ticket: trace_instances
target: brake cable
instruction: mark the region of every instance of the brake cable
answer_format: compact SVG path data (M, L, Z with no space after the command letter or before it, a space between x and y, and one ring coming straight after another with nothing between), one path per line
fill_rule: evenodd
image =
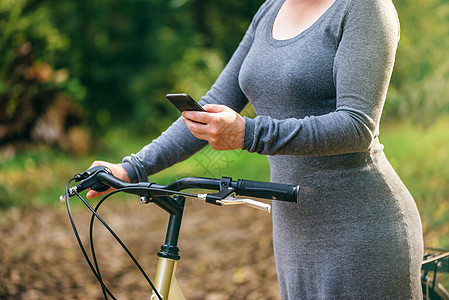
M91 229L90 234L92 234L93 221L92 220L96 217L111 234L121 246L131 259L145 278L155 293L159 300L163 300L161 296L143 269L135 258L129 250L114 231L110 227L96 212L104 201L106 199L112 195L121 191L125 190L136 189L134 188L122 188L114 191L104 196L97 205L94 210L81 195L77 191L75 193L89 209L92 213L91 223ZM88 263L91 270L102 288L105 299L107 299L107 293L112 299L116 299L104 283L101 277L97 260L95 253L92 235L90 237L91 248L94 262L95 264L95 269L92 262L88 256L84 246L80 238L74 222L72 214L70 209L68 193L68 187L70 183L74 178L69 180L66 186L66 201L69 217L77 240L84 257Z
M116 240L131 259L152 288L159 300L163 300L160 294L141 266L126 246L117 235L110 227L97 213L98 209L105 200L116 193L128 190L145 189L143 190L168 192L174 194L191 197L197 197L197 195L178 191L160 188L128 187L118 189L107 194L100 200L94 210L79 193L75 191L77 196L92 213L91 222L90 220L89 237L90 245L92 256L92 262L90 259L80 238L70 209L68 193L68 187L71 182L77 178L73 177L68 182L66 186L66 200L67 208L72 227L76 238L84 257L102 289L105 300L108 294L112 299L116 299L104 283L102 279L95 250L93 239L93 224L96 217ZM92 263L93 260L94 266Z
M73 177L67 182L66 187L65 193L66 201L66 205L69 217L71 224L73 230L77 241L82 253L90 268L97 280L100 284L104 293L107 292L107 294L109 294L112 299L116 299L105 285L101 278L97 273L94 268L91 261L88 256L80 237L78 233L78 231L74 222L70 207L68 193L68 188L70 184L74 179L75 181L75 177ZM107 299L107 296L105 296L105 299Z
M103 220L96 213L101 205L106 199L115 194L123 191L128 190L142 189L143 188L129 187L125 187L113 191L104 196L97 204L92 214L90 222L89 231L89 236L91 248L92 258L94 262L97 273L101 280L101 276L94 247L93 236L93 225L96 216L110 232L128 255L144 277L148 283L155 292L159 299L162 300L162 298L154 285L141 266L136 259L125 245L121 240ZM85 200L77 193L75 194L86 204ZM175 191L160 189L156 189L159 191L164 191L175 192ZM153 188L145 188L143 189L157 190ZM103 284L101 286L105 295L105 291L103 288ZM192 194L188 194L188 195L196 196ZM89 209L92 208L88 205ZM187 194L186 192L182 194Z

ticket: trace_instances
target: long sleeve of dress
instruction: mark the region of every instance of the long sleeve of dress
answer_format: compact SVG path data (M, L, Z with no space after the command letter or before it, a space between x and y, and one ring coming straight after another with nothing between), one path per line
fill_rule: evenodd
M164 132L159 137L143 148L138 153L125 157L122 162L122 165L128 173L129 177L132 182L141 181L146 181L148 176L164 169L191 156L205 146L208 143L193 136L180 117ZM199 104L204 105L209 103L226 105L238 112L242 110L248 101L246 97L241 91L238 80L239 71L243 61L252 43L255 23L258 17L258 12L254 18L241 42L228 63L212 87L201 100Z
M311 115L300 119L292 118L280 120L264 115L259 116L254 119L246 119L244 149L262 154L305 155L319 156L340 154L366 151L378 134L379 120L385 99L394 61L399 34L399 25L394 7L390 1L352 1L341 23L341 34L334 60L333 71L333 78L336 91L336 103L335 110L323 115ZM319 53L310 53L311 57L322 55Z

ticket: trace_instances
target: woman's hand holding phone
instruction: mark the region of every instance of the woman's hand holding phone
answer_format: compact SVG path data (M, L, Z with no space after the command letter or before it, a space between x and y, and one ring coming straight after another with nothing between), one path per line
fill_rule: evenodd
M176 94L167 94L166 97L182 114L183 120L194 136L200 139L208 141L210 146L216 150L228 150L241 149L243 145L243 141L245 122L244 118L239 114L227 106L209 104L202 107L192 98L187 93L180 93Z
M182 114L183 120L194 136L200 139L208 141L211 147L216 150L228 150L241 149L243 145L245 122L244 118L239 114L230 108L223 105L208 104L203 107L206 112L194 111L183 111Z

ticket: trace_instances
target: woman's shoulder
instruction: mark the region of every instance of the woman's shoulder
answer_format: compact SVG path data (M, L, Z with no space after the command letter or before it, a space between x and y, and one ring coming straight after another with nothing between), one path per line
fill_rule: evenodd
M342 0L348 2L348 10L351 12L355 11L360 13L364 12L365 14L376 13L394 12L396 15L396 10L392 0ZM340 0L335 0L338 1Z
M347 13L348 18L350 18L360 23L368 24L374 27L379 26L395 27L399 28L399 21L397 12L392 0L343 0L349 2Z

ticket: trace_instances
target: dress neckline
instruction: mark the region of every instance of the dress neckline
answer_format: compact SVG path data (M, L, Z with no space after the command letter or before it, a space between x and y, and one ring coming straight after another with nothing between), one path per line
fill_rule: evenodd
M277 39L273 37L272 32L273 27L276 19L280 11L286 0L281 0L283 1L279 1L280 4L274 7L273 11L268 21L267 39L271 44L280 46L289 44L294 42L300 39L305 36L317 26L333 8L339 0L335 0L320 16L319 18L308 27L299 33L297 35L287 39Z

